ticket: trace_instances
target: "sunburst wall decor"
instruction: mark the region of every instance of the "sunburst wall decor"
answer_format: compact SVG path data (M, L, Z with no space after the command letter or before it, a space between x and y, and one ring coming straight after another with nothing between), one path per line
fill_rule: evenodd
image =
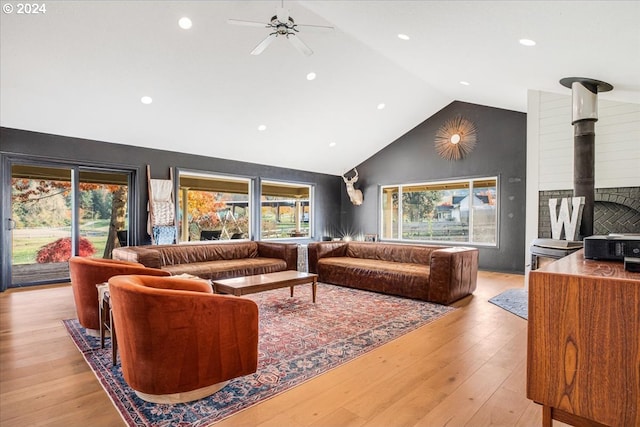
M443 158L447 160L459 160L472 151L476 144L476 129L475 124L459 116L452 119L447 120L439 129L436 133L435 142L435 147L438 154Z

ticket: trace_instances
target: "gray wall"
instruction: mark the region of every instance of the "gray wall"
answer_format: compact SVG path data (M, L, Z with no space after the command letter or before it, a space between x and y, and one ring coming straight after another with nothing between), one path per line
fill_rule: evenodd
M148 243L150 238L146 233L146 216L147 194L146 165L150 164L152 178L168 179L170 167L217 173L238 175L271 180L283 180L315 184L314 235L320 240L323 230L336 228L340 220L340 197L342 180L336 176L209 157L88 140L6 128L0 128L0 155L6 158L13 157L28 156L42 160L53 160L84 165L95 165L104 164L138 170L137 177L139 192L136 196L140 222L137 228L138 242ZM259 201L259 194L254 194L255 199Z
M341 178L335 176L181 153L59 136L0 127L0 153L4 156L25 155L83 164L108 164L137 169L140 192L137 196L140 221L137 234L139 242L147 242L145 208L147 201L145 166L150 163L153 178L167 179L170 166L187 169L249 176L263 179L286 180L315 184L315 209L314 236L317 241L324 235L337 236L344 232L378 234L378 189L382 185L499 175L500 188L499 231L499 246L495 248L480 248L480 268L489 270L515 272L524 272L526 146L526 114L460 102L454 102L431 117L358 166L360 177L357 185L364 193L364 204L355 208L349 201ZM476 124L478 140L475 149L464 159L451 162L442 159L437 155L433 144L436 131L445 120L460 115Z
M358 166L359 180L356 186L364 192L364 203L360 206L352 206L343 189L341 220L343 229L353 232L379 234L379 186L407 183L490 176L499 176L499 244L497 248L480 248L480 268L489 270L512 272L524 272L526 147L526 114L455 101ZM474 150L460 161L448 161L443 159L435 152L434 141L436 132L445 121L459 115L472 121L477 129L477 144Z

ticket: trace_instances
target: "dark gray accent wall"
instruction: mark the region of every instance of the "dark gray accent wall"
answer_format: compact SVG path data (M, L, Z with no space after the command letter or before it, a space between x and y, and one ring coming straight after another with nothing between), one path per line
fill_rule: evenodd
M222 174L230 174L269 180L284 180L311 184L315 186L314 224L314 236L320 240L323 230L336 228L340 222L341 188L342 180L337 176L250 163L140 147L47 134L1 127L0 132L0 155L11 157L27 156L43 160L51 160L83 165L107 165L137 170L138 193L136 197L140 222L137 228L137 242L148 243L150 239L146 232L146 207L148 198L146 175L146 164L150 165L152 178L168 180L170 167ZM253 196L259 199L259 193Z
M490 176L499 176L499 244L497 248L480 247L480 268L488 270L515 272L524 272L526 145L526 114L455 101L358 166L360 177L356 186L364 192L364 204L355 208L350 202L341 178L336 176L182 153L5 128L0 128L0 156L32 156L46 160L51 159L79 164L107 164L136 169L139 192L136 198L140 221L137 234L139 242L148 242L149 237L145 234L147 193L145 167L151 164L152 178L168 179L170 167L225 174L231 174L271 180L285 180L308 183L315 185L315 208L314 237L317 241L325 235L336 237L344 233L365 233L378 234L379 210L378 194L380 185ZM464 159L450 162L439 157L435 151L434 140L436 131L447 119L460 115L476 124L478 131L477 147Z
M526 114L522 113L455 101L392 143L358 166L359 180L355 186L363 191L364 201L361 206L352 206L343 187L341 220L342 228L353 233L379 233L379 186L386 185L465 178L492 176L499 176L499 243L497 248L480 247L480 268L489 270L524 273L526 154ZM443 160L435 151L434 141L436 132L445 121L459 115L474 123L477 129L477 144L474 150L463 159L456 161Z

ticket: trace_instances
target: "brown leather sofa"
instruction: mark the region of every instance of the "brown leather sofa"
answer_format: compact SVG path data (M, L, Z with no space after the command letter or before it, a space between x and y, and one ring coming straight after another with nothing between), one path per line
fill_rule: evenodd
M162 269L171 273L170 275L189 274L206 279L217 279L269 273L286 270L297 270L297 244L287 243L244 241L246 242L223 242L191 243L168 245L129 246L121 248L115 248L112 255L114 259L137 262L147 267Z
M318 273L320 282L328 283L444 304L449 304L472 293L476 287L478 264L478 250L474 248L366 242L313 242L308 245L309 272Z
M195 400L214 393L226 385L228 380L255 372L257 368L259 323L257 304L249 299L213 294L211 286L206 281L171 277L125 275L112 277L109 282L114 325L118 339L122 371L125 380L141 399L156 403L177 403Z

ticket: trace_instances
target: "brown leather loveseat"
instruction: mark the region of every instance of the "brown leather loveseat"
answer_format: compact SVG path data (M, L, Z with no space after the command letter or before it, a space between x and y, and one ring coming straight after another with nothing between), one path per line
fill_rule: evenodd
M478 264L478 250L474 248L366 242L313 242L308 245L309 272L318 273L320 282L328 283L444 304L449 304L472 293L476 287Z
M268 273L286 270L295 270L297 266L297 244L291 243L265 242L246 241L242 242L212 242L193 244L130 246L113 249L113 258L122 260L138 262L147 267L158 268L169 272L173 275L189 274L206 279L219 279Z

